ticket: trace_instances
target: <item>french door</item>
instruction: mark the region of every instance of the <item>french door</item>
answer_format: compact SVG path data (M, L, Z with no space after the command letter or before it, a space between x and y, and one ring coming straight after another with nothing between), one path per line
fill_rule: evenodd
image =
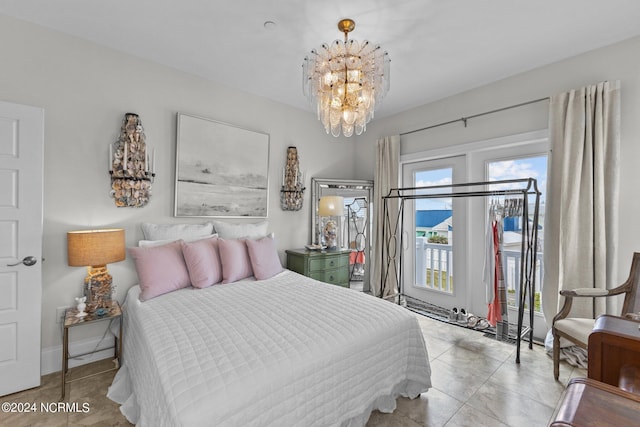
M536 279L534 285L534 336L543 340L547 329L542 314L540 305L543 280L544 221L547 177L548 144L545 140L541 142L532 143L521 146L489 150L473 154L469 163L470 174L480 180L490 181L531 177L537 180L541 196L539 209L538 238L538 247L536 253ZM523 221L532 221L533 206L529 205L530 217L525 219L517 217L503 218L503 234L502 259L505 284L507 289L508 317L510 323L516 323L519 293L521 229ZM471 233L469 242L472 253L483 253L485 246L485 234L490 200L486 199L470 200L470 211L479 213L471 215L469 221ZM471 276L482 275L484 258L479 256L468 259ZM472 289L470 295L472 301L484 301L485 287L481 285ZM471 306L477 315L486 316L486 307L476 303ZM524 324L529 326L529 315L524 315Z
M465 307L467 293L466 275L467 229L466 200L459 198L428 198L415 200L404 200L404 233L403 240L407 243L403 249L404 294L449 309L453 307ZM402 168L403 187L419 187L466 182L466 156L455 156L450 157L404 164ZM416 194L429 194L424 191L416 190Z
M465 308L466 312L487 317L486 286L483 279L489 200L483 196L471 198L406 200L404 208L404 226L403 279L404 293L447 310ZM418 187L454 183L477 182L530 177L536 178L542 192L538 233L539 243L537 255L535 316L534 335L539 338L544 336L546 329L538 303L543 284L542 268L543 234L548 146L547 133L543 131L466 144L461 147L454 147L446 154L439 150L424 153L423 160L413 154L402 163L402 187ZM512 218L505 224L507 241L503 253L504 272L508 293L509 322L517 322L517 285L519 281L519 241L520 219Z

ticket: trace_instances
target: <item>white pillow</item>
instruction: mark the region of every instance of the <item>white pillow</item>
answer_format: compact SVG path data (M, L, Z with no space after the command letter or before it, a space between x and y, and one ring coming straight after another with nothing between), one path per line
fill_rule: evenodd
M179 240L182 240L187 243L193 242L210 238L218 237L218 234L212 234L202 237L183 239L174 239L152 240L142 240L138 241L138 247L152 247L159 246Z
M142 223L141 226L144 236L146 240L167 240L172 241L180 239L194 239L194 238L210 236L213 232L213 224L209 222L204 224L164 224Z
M267 235L268 221L263 221L255 223L230 223L213 220L212 222L216 232L220 238L227 239L232 239L247 238L254 239L261 238Z

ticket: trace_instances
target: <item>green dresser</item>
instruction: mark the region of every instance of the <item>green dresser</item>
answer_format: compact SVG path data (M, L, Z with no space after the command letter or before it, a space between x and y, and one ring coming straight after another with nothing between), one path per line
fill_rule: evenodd
M286 250L287 258L287 268L293 271L323 282L345 287L349 287L349 262L350 250L322 251L309 251L305 249L294 249L292 250Z

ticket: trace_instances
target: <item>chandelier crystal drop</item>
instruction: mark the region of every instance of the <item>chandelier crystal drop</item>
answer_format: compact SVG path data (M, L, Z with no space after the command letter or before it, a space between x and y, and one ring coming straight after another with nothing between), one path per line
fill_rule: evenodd
M338 29L344 33L344 42L336 39L331 45L323 44L319 50L312 50L311 55L304 58L303 67L303 92L312 104L316 105L318 116L326 131L337 138L341 133L346 137L352 136L354 132L359 136L366 128L366 124L373 118L375 106L379 104L388 91L389 84L390 59L387 52L365 40L360 43L355 40L349 40L348 35L355 27L355 22L350 19L344 19L338 22Z

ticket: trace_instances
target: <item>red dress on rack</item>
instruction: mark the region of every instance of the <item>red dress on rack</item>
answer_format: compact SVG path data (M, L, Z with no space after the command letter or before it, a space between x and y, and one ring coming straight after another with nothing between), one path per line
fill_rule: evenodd
M498 225L498 221L493 221L492 224L493 251L494 261L493 283L494 289L494 299L488 306L487 320L492 327L495 327L498 322L502 321L502 313L500 301L500 281L504 282L502 270L501 259L500 243Z

